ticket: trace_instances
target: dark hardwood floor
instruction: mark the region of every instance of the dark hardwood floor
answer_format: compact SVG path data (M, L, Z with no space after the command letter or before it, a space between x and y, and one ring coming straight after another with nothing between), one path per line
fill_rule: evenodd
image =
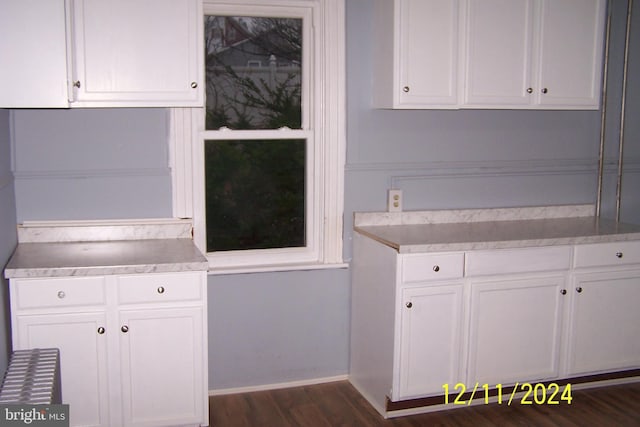
M392 426L405 427L428 426L459 427L474 426L518 426L553 427L558 426L593 427L613 427L640 426L640 383L573 391L571 404L549 405L504 405L491 404L384 420L347 381L341 381L310 386L210 397L210 427L261 426L269 427L362 426Z

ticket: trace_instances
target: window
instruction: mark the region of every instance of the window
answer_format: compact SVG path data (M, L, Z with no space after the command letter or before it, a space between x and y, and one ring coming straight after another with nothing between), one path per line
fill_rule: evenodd
M201 109L172 109L172 163L174 175L174 212L179 217L193 217L195 243L208 255L212 272L263 271L334 266L342 263L342 210L344 158L344 0L257 1L253 4L205 0L202 32L205 49L206 89L206 107Z

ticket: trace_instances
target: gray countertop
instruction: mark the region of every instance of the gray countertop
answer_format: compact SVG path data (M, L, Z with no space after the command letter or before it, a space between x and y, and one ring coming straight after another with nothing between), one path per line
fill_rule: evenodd
M190 239L152 239L148 240L99 241L95 242L67 242L19 243L5 270L5 278L83 276L96 275L208 270L208 262Z
M354 230L395 249L400 253L443 251L458 251L558 245L565 245L619 241L640 239L640 226L615 222L590 215L591 210L587 205L571 207L486 210L430 211L409 213L402 218L390 218L389 213L382 213L378 216L372 213L367 213L360 219L356 217ZM572 213L576 216L561 216ZM440 218L437 222L433 218Z
M209 262L196 246L191 238L192 226L190 221L177 219L155 219L153 220L136 220L31 222L18 225L18 245L7 265L4 272L6 278L52 277L190 271L207 271Z

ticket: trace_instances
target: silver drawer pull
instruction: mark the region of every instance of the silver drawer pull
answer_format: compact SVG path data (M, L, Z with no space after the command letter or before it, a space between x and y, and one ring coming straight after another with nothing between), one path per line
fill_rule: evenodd
M101 335L105 333L105 328L103 327L98 327L97 332L97 333Z
M623 258L623 253L621 252L616 252L616 254L615 254L617 258Z
M57 296L60 300L61 299L65 298L66 295L64 291L58 291Z
M162 286L161 286L157 288L157 292L160 294L163 294L165 292L165 288Z
M439 272L440 271L440 267L438 265L434 265L433 267L433 271L435 272Z
M127 333L129 331L129 327L127 325L123 325L121 328L121 330L123 333Z

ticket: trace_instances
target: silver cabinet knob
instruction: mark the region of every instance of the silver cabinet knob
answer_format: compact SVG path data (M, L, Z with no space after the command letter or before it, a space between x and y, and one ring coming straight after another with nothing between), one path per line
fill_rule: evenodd
M190 86L194 89L197 88L198 85L197 82L191 82Z
M434 265L433 267L433 271L435 272L439 272L440 271L440 267L438 265Z
M566 295L567 294L567 290L566 289L563 289L559 292L563 295Z
M97 332L97 333L101 335L105 333L105 328L103 327L98 327Z
M526 92L529 94L533 93L533 88L529 87L530 88L527 88Z
M74 81L73 84L74 87L79 88L81 87L81 83L78 79L78 81Z
M163 294L165 292L165 288L162 286L161 286L157 288L157 292L160 294Z
M623 258L623 254L622 252L618 252L615 254L617 258Z
M127 333L129 329L127 325L123 325L121 328L121 330L123 333Z
M576 290L579 294L580 293L584 290L580 287L577 287Z
M402 90L403 90L403 92L407 93L411 90L410 89L408 86L404 86Z
M540 91L544 94L548 93L548 89L546 88L544 88Z
M412 302L408 302L405 304L407 308L412 308Z
M60 299L62 299L66 297L66 296L65 292L61 290L62 291L58 291L57 296Z

